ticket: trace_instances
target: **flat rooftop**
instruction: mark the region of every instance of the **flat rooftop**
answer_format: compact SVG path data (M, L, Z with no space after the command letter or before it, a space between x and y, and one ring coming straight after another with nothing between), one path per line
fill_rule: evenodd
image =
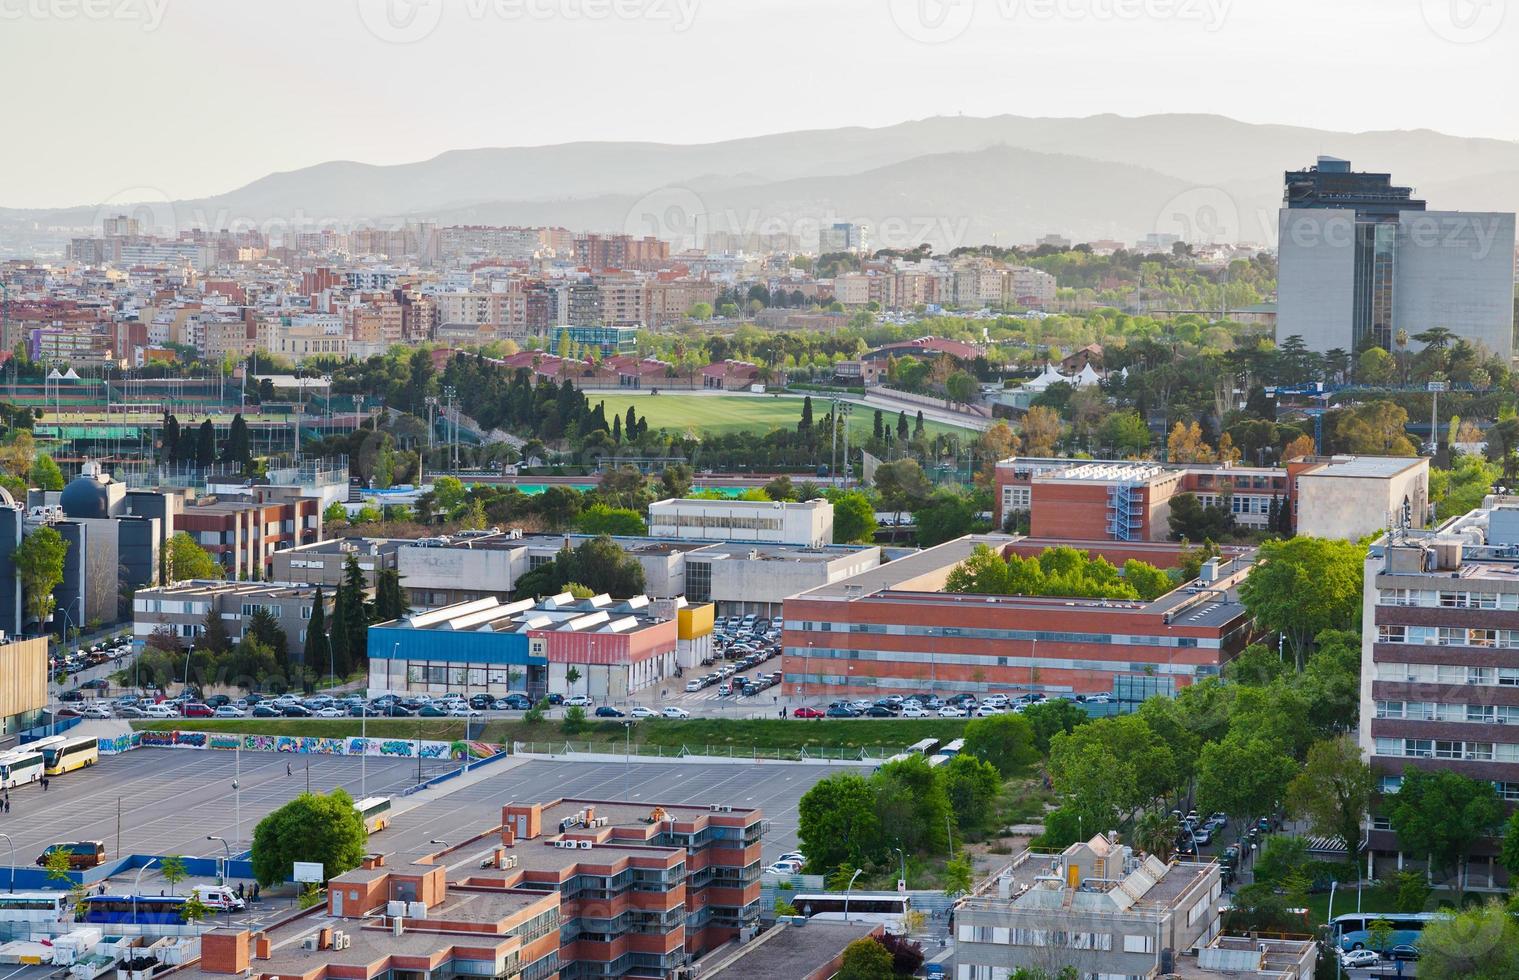
M1389 478L1407 471L1428 465L1428 460L1421 457L1379 457L1355 456L1351 457L1332 457L1322 460L1324 465L1302 472L1301 477Z
M1020 540L1017 536L998 534L985 534L962 537L894 560L856 575L806 591L793 598L837 601L860 598L908 586L916 580L947 574L947 570L970 556L977 545L983 544L999 549Z
M574 599L568 592L541 600L525 599L505 603L493 596L413 613L403 618L374 625L384 628L444 632L521 633L548 631L593 634L622 634L667 622L672 618L655 614L655 601L643 595L616 601L604 594L588 599Z
M873 924L824 921L810 921L804 926L782 925L768 931L749 944L736 950L726 946L705 958L703 975L711 980L791 980L805 976L841 954L850 943L870 935L878 928Z
M313 596L317 587L313 585L307 585L280 583L230 582L219 580L192 580L167 586L139 589L137 594L160 598L175 598L229 595L266 598L293 598Z
M284 553L289 553L335 555L352 553L359 557L376 554L392 554L400 548L414 543L412 539L355 537L357 538L335 538L280 550Z

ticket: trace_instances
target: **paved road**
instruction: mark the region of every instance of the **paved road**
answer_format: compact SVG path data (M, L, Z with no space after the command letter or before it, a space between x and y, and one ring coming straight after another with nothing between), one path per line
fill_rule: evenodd
M308 762L312 790L325 791L340 785L359 798L361 759L241 752L241 824L231 786L238 761L235 752L144 749L103 759L98 766L54 779L46 794L36 785L11 790L12 812L0 818L0 830L14 838L17 863L29 865L49 842L101 839L112 857L116 854L116 800L121 799L121 852L216 856L222 848L205 838L209 833L240 841L246 849L258 819L306 789ZM796 802L805 791L831 771L826 767L774 764L764 766L636 762L625 764L554 760L510 764L488 778L396 816L392 826L374 839L376 848L387 851L420 850L433 838L455 843L498 823L503 803L569 797L622 799L624 792L635 801L706 804L712 802L761 807L773 825L764 850L767 859L796 847ZM416 782L416 760L368 759L367 790L370 795L396 795ZM441 763L432 763L426 774L441 772Z

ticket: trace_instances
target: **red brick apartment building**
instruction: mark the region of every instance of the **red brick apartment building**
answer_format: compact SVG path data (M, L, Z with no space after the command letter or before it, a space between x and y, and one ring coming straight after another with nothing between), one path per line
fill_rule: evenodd
M176 977L242 976L254 980L391 980L411 976L482 976L516 980L571 980L586 977L668 978L694 958L729 941L759 921L761 836L765 825L758 810L726 806L650 805L563 799L543 804L507 804L499 827L439 852L400 856L370 855L361 867L330 880L327 906L271 924L259 933L225 928L203 936L201 961L174 972ZM486 867L479 867L476 855L487 848Z
M188 502L176 519L176 529L185 531L226 569L228 578L266 578L273 565L272 556L277 551L322 540L322 503L319 498L288 496L266 488L255 488L254 496L209 496Z
M1181 547L1166 543L1065 540L972 534L784 600L784 673L788 692L872 696L930 691L942 697L963 692L1030 690L1046 693L1118 693L1121 698L1168 692L1214 674L1247 644L1251 619L1232 591L1249 567L1254 550L1234 547L1205 568L1201 577L1151 602L945 593L943 589L950 572L980 544L1028 558L1060 544L1084 550L1120 565L1131 557L1165 568L1176 565Z
M1011 512L1027 512L1034 537L1121 541L1162 541L1170 538L1169 512L1174 495L1190 491L1205 507L1227 501L1236 523L1245 528L1265 528L1274 505L1289 508L1294 529L1305 534L1356 539L1398 523L1395 514L1406 513L1414 526L1423 523L1428 507L1428 459L1418 458L1335 456L1306 456L1289 460L1284 468L1247 467L1224 463L1176 464L1016 457L997 463L994 508L999 528Z

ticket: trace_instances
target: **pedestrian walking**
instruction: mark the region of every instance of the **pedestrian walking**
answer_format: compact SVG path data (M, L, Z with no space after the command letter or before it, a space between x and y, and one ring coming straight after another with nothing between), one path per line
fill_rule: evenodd
M293 775L293 769L291 763L287 762L287 777Z
M46 792L49 786L49 780L47 777L43 777L41 781L41 786L43 791Z

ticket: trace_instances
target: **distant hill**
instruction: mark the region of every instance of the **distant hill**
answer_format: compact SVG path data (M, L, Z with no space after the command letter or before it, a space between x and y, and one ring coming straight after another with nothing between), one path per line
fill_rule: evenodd
M1289 126L1251 124L1211 115L1160 115L1131 118L1103 115L1076 119L935 117L877 129L849 128L784 133L701 145L585 142L535 147L461 149L421 162L385 167L341 160L268 176L216 197L160 204L147 213L173 215L178 227L224 227L231 221L263 222L300 216L342 223L417 217L447 222L554 223L580 230L655 232L674 236L707 230L789 230L805 236L821 219L869 221L879 244L912 245L923 236L939 247L986 242L1022 243L1049 232L1128 241L1157 230L1192 238L1272 240L1282 171L1309 165L1319 153L1349 158L1358 169L1388 171L1443 209L1519 210L1519 143L1455 137L1429 131L1339 133ZM0 228L82 229L98 221L100 208L85 206L59 210L0 210Z

